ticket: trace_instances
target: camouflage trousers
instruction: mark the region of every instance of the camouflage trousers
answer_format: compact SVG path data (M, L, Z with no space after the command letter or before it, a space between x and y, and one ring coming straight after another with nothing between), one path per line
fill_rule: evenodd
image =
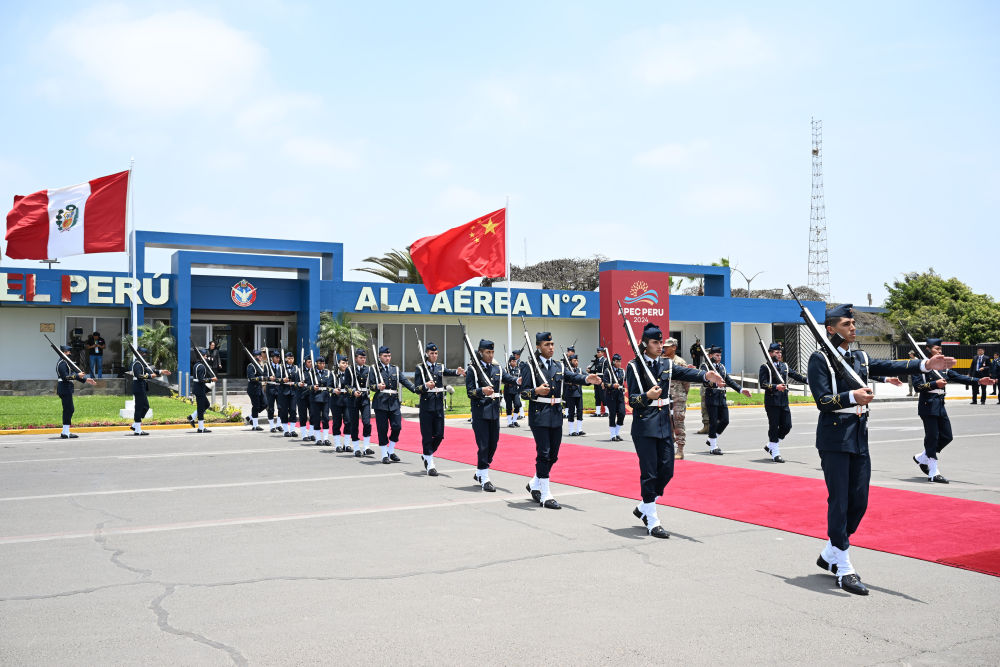
M686 443L685 419L687 396L685 394L679 397L674 397L672 405L673 428L675 447L682 451Z

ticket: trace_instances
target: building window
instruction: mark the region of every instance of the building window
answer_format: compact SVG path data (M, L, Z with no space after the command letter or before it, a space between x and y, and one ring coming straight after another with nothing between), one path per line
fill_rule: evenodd
M122 339L127 329L127 320L123 318L101 317L66 317L65 343L72 348L70 356L76 364L89 372L89 360L86 350L87 339L95 332L99 332L106 343L101 365L103 374L116 376L124 372Z

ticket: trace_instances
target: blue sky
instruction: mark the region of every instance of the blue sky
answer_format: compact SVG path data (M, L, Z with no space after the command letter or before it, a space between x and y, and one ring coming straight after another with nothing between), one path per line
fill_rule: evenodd
M0 11L0 77L4 139L0 144L0 199L122 171L135 156L135 215L139 228L344 241L346 267L500 207L509 194L511 255L515 264L540 260L600 253L618 259L703 263L726 255L761 288L806 283L810 192L810 116L824 121L824 163L832 293L835 300L880 303L884 284L906 271L933 269L1000 296L996 251L1000 186L998 108L1000 5L988 2L780 3L565 2L295 3L260 1L164 3L4 3ZM66 266L126 268L123 256L67 258Z

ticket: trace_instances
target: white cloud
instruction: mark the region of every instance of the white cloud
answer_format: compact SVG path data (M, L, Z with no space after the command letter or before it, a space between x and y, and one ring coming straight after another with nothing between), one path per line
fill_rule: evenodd
M640 153L634 156L633 160L635 164L648 167L668 167L689 166L693 158L707 147L706 142L693 142L688 144L670 143L659 146Z
M339 169L353 169L359 165L359 159L355 153L323 139L316 138L294 137L283 142L282 151L285 156L304 165L329 167Z
M81 90L77 75L93 79L104 94L121 106L142 110L173 111L197 108L202 110L228 106L254 88L266 56L266 50L247 34L205 14L185 9L161 12L142 17L129 16L121 7L96 9L54 27L48 35L46 52L57 57L64 83L55 90ZM68 62L79 71L65 70Z
M728 24L699 23L695 24L668 24L633 35L627 41L632 74L649 85L687 82L725 71L750 69L775 59L774 50L765 38L747 26Z

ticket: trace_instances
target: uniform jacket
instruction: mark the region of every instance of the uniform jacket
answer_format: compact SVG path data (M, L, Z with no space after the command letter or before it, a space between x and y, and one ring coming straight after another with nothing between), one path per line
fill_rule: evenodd
M319 391L313 388L312 384L308 387L311 394L310 401L321 404L326 401L330 395L329 389L332 385L332 374L330 370L326 368L320 369L316 368L314 371L316 386L320 387Z
M512 397L520 393L521 388L519 383L520 377L520 364L513 366L513 368L508 365L505 369L507 373L513 380L512 382L505 382L503 388L503 393L504 397Z
M80 379L76 373L71 369L69 365L64 359L60 359L57 363L57 375L58 379L57 386L57 395L62 396L73 395L75 388L73 381L77 381L82 384L87 381L84 379Z
M144 364L135 358L130 369L133 377L132 388L133 394L137 395L144 394L148 391L148 379L159 376L159 370L154 368L152 373L149 372Z
M789 404L787 386L789 378L803 384L808 382L806 377L790 369L786 362L773 362L780 376L776 377L770 363L764 363L759 369L759 386L765 390L764 406L781 407L788 407ZM778 391L774 388L780 384L786 384L786 391Z
M256 361L252 361L246 366L246 375L248 383L248 389L251 391L262 390L268 381L265 368L262 364L259 371Z
M537 352L532 352L542 367L544 378L539 378L527 361L520 363L520 375L522 379L521 394L523 400L529 401L529 426L550 427L561 427L563 422L561 402L563 388L565 383L580 385L586 384L586 376L575 372L565 370L564 365L553 357L546 370L544 362ZM534 390L534 382L541 384L547 383L551 390L548 396L539 396ZM554 403L548 399L555 399Z
M288 365L283 362L276 368L279 385L279 390L282 396L291 396L295 393L296 385L300 380L298 368L295 364Z
M204 394L207 389L205 385L213 381L213 377L208 368L201 361L197 361L193 369L191 379L191 388L194 393L199 393Z
M331 388L329 395L331 405L343 406L347 406L350 400L353 396L353 374L349 365L344 371L339 370L339 365L330 371L328 368L330 375L329 385ZM336 387L340 389L340 392L335 391Z
M625 386L625 377L626 369L620 368L615 368L611 365L607 365L605 371L601 374L605 395L610 403L624 398ZM614 389L613 384L618 384L620 388Z
M851 391L838 382L836 377L831 377L830 367L824 354L819 350L810 355L807 372L810 389L820 413L817 425L817 449L824 451L839 451L866 455L868 451L867 424L867 412L857 415L857 407L850 402ZM854 351L849 354L855 371L866 384L871 372L892 376L919 374L920 360L914 359L905 361L867 360L867 355L860 351Z
M493 363L486 365L481 361L477 360L472 363L479 363L494 390L493 394L488 397L483 394L481 382L478 372L471 363L467 368L465 377L467 392L470 399L472 418L476 420L500 420L501 382L516 382L516 378L497 364Z
M426 411L443 412L445 391L443 376L451 377L458 376L457 370L445 368L443 364L437 363L432 364L429 362L417 364L414 373L414 381L419 398L419 410ZM425 385L429 382L434 382L435 386L433 390L428 390Z
M945 401L945 394L946 388L938 389L936 382L940 377L934 372L911 376L910 382L918 394L918 416L936 416L941 417L946 416ZM953 369L940 372L947 382L952 382L964 384L968 386L978 384L978 379L960 374Z
M375 393L371 400L373 408L377 410L396 411L400 410L400 397L398 392L401 391L400 384L413 393L418 393L416 387L402 374L397 366L391 364L384 366L378 361L378 370L385 384L386 391L380 391L377 387L378 383L375 364L369 367L368 387Z
M368 390L368 384L370 369L369 365L359 365L355 367L349 365L347 374L344 378L352 389L356 386L361 392L361 396L356 396L352 393L350 396L358 406L370 401L370 396ZM355 379L355 372L356 374L356 382Z
M582 387L579 385L571 384L564 387L563 394L563 398L568 399L574 399L582 397ZM566 367L574 373L580 373L579 367L573 368L571 365ZM565 362L563 366L566 366Z
M315 367L309 368L303 364L300 370L300 381L306 383L302 386L296 388L296 396L297 400L307 400L311 399L312 392L311 387L313 380L312 375L315 370Z
M706 405L715 406L725 406L727 403L726 391L725 387L717 387L713 384L709 383L703 381L704 391L704 398ZM737 392L742 391L742 387L735 382L729 375L724 365L720 362L714 364L716 370L723 378L725 385ZM706 361L701 366L701 370L706 372L710 370Z
M671 382L675 380L685 382L705 382L706 371L675 364L669 359L650 360L646 358L641 362L637 359L630 361L626 369L626 383L628 390L629 404L632 409L631 435L669 440L673 438L669 393ZM639 363L645 363L662 390L659 406L647 397L646 392L650 388L649 379L644 370L639 367Z

